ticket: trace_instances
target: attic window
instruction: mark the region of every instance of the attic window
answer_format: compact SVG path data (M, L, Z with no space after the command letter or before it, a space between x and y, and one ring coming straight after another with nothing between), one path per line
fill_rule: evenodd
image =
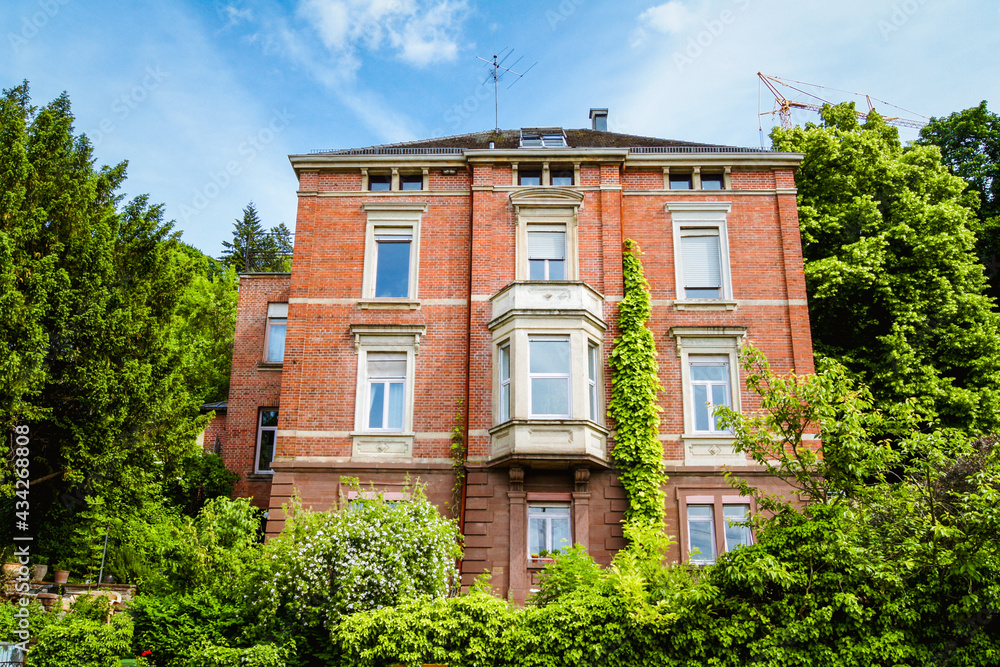
M566 147L565 137L560 129L540 131L521 130L521 148L535 148Z

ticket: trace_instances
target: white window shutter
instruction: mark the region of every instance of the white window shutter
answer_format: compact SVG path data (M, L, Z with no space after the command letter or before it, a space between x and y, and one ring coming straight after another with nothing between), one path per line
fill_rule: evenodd
M528 255L529 259L548 259L561 260L566 258L566 236L565 231L528 231Z
M686 288L719 288L722 284L720 252L720 241L718 235L706 235L700 236L686 235L681 238L683 273Z

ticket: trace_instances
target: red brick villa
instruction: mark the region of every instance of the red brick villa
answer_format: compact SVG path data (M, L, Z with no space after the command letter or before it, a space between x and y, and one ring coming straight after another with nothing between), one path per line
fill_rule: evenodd
M406 476L426 483L427 496L446 513L452 513L454 477L450 431L458 423L469 449L458 515L465 538L463 583L490 569L496 590L522 602L542 566L538 555L579 541L603 564L623 545L621 522L627 502L610 456L616 433L605 412L612 385L607 360L617 333L617 306L622 297L622 246L627 237L640 243L653 301L652 328L659 353L661 437L668 475L667 522L678 558L703 563L753 536L728 522L756 509L723 481L722 466L732 466L762 487L777 484L743 456L733 453L730 434L716 425L712 406L755 407L742 385L736 356L742 342L751 341L767 355L776 371L812 372L812 355L793 175L802 155L658 139L607 132L607 110L593 109L591 129L525 128L289 157L299 182L294 262L291 274L241 274L230 397L205 440L242 479L236 491L269 510L268 533L282 530L282 505L297 493L305 505L321 510L338 504L346 475L401 499Z

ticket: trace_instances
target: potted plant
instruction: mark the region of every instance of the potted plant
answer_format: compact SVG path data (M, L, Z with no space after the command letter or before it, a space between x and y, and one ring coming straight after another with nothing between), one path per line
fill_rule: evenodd
M554 557L556 552L551 552L548 550L543 549L536 554L531 554L531 561L534 563L544 563L546 564L555 562Z
M8 545L0 552L3 562L3 575L5 579L12 579L16 577L20 569L20 563L17 562L14 557L14 548L12 545Z
M61 585L67 583L70 573L65 563L58 563L55 567L54 578L54 582Z
M31 582L39 582L43 581L48 570L48 564L36 563L31 567Z

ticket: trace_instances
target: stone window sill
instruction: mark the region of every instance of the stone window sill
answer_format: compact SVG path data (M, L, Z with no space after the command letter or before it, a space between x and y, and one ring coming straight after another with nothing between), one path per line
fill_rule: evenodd
M703 300L674 300L674 308L679 311L686 310L719 310L732 311L737 309L737 301L733 300L726 300L707 299Z
M372 298L359 300L358 304L361 309L393 309L412 310L419 309L420 305L419 300L401 299Z
M281 371L283 366L283 362L262 362L257 362L257 371Z

